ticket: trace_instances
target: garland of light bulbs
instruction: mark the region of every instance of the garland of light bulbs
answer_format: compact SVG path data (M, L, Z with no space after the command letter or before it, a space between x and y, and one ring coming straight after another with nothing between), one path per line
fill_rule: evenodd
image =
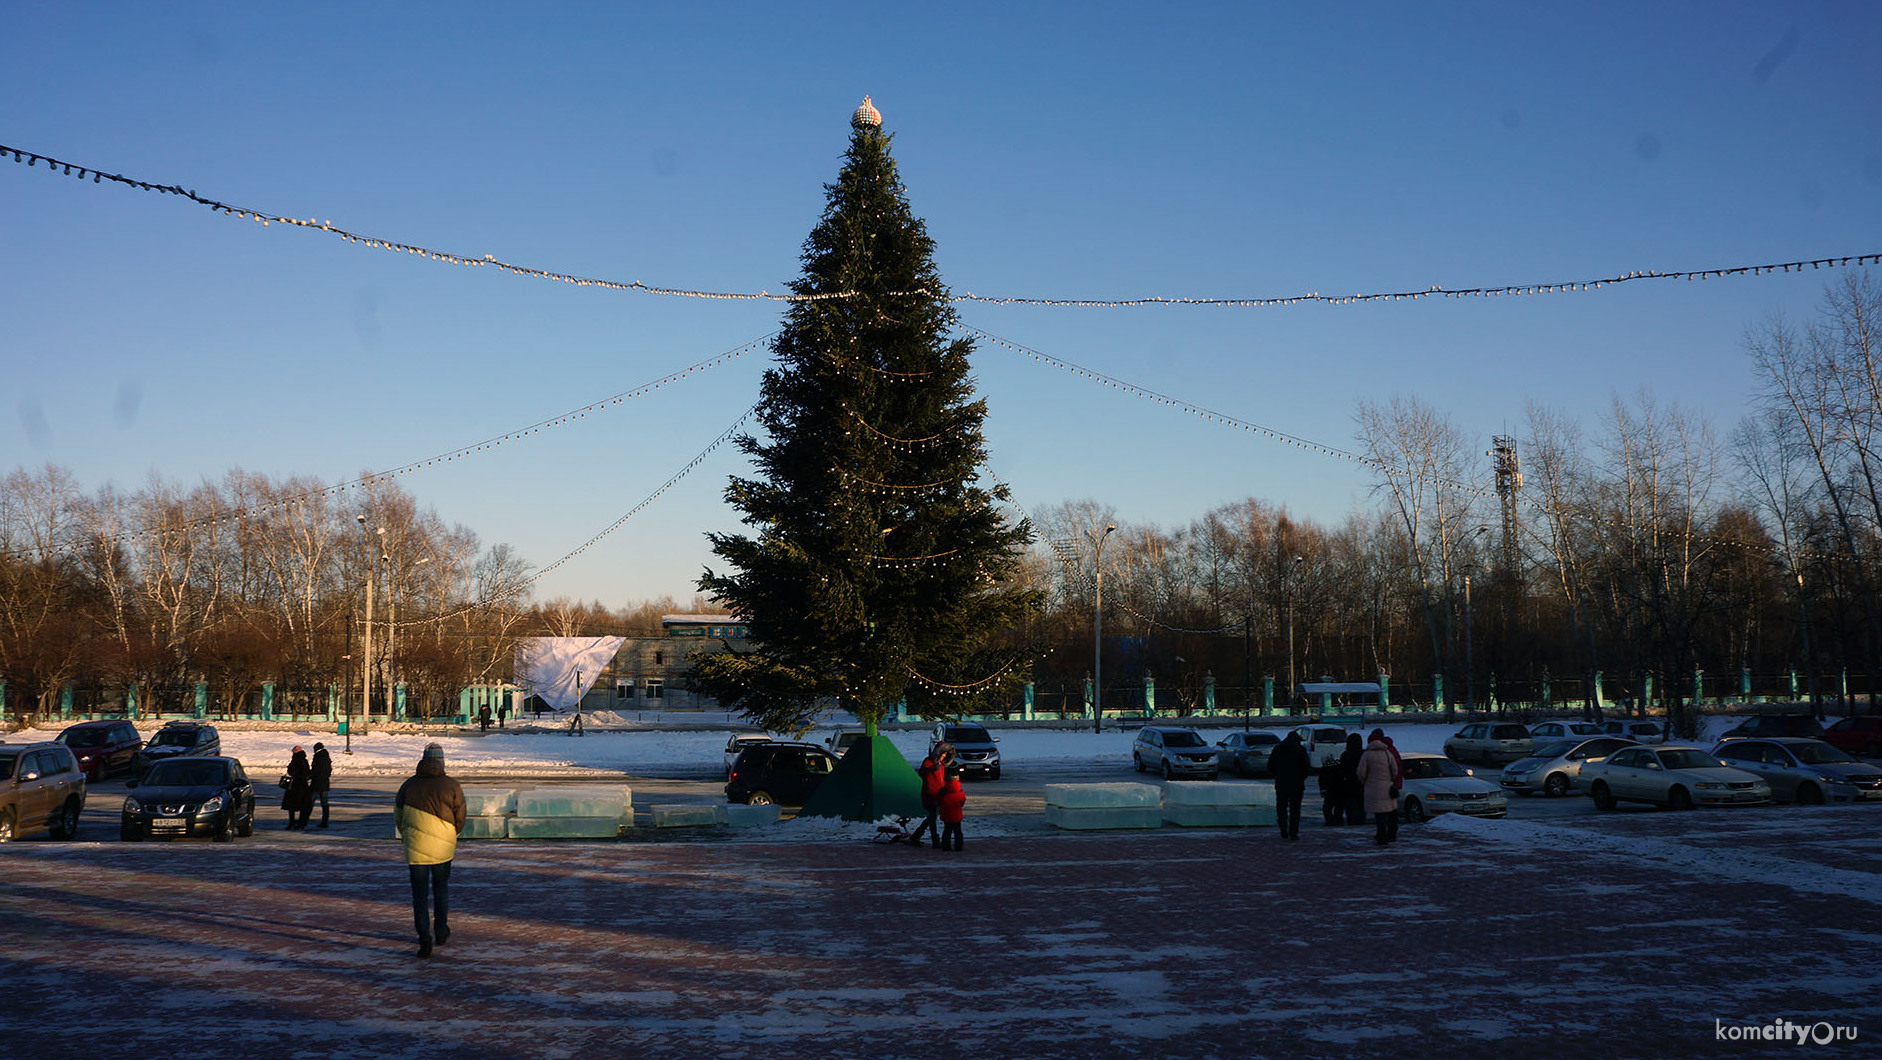
M511 591L528 588L547 574L582 554L616 531L666 493L700 465L716 450L737 435L747 420L759 410L755 404L746 410L725 430L681 468L626 513L568 553L515 585ZM489 604L489 600L471 603L450 613L400 624L401 626L435 624L479 609Z
M1777 263L1682 270L1634 270L1598 279L1461 288L1434 285L1423 290L1326 295L1317 292L1288 296L1230 298L1150 296L1121 299L1011 297L948 292L946 300L1004 306L1092 308L1124 308L1150 306L1200 306L1230 308L1270 308L1312 303L1339 305L1445 297L1450 298L1517 296L1588 291L1639 280L1697 280L1882 264L1882 254L1858 254ZM519 275L571 284L662 296L717 300L756 300L786 302L809 302L851 298L861 293L853 291L794 294L708 291L579 276L505 262L487 254L474 258L395 241L371 237L333 227L330 221L292 218L208 199L180 186L153 184L0 144L0 159L11 153L15 162L34 166L43 161L49 170L82 179L89 174L95 184L105 180L147 191L176 195L225 215L267 224L278 223L326 232L353 243L455 265L494 268ZM884 292L889 297L930 297L931 290Z
M774 336L769 335L753 340L655 380L518 429L381 472L376 472L342 483L311 490L267 504L236 508L171 526L126 532L120 539L128 541L164 534L179 534L228 521L265 515L281 510L305 506L317 499L341 496L349 491L368 489L383 481L493 450L507 442L517 441L579 420L649 394L697 373L725 364L769 343ZM53 555L74 552L80 545L66 545L52 551ZM17 551L4 553L10 556L27 554Z
M986 678L967 684L951 684L935 680L922 675L911 667L907 669L909 676L926 687L931 691L944 694L961 695L979 691L997 682L1021 662L1033 663L1051 652L1049 648L1046 653L1029 658L1022 655L1014 658Z

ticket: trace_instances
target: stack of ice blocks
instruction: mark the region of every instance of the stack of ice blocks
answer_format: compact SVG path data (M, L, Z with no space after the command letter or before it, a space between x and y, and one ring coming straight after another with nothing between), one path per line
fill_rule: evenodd
M1187 827L1214 826L1245 827L1276 824L1274 789L1269 785L1237 784L1214 782L1168 784L1163 793L1162 818L1170 824Z
M507 836L512 839L561 838L616 838L622 830L634 826L630 788L618 785L570 785L519 790L515 793L514 816L508 819Z
M505 838L508 833L508 822L515 812L516 794L515 789L467 787L463 789L466 804L466 823L459 836L466 839Z
M1102 783L1098 784L1049 784L1045 786L1046 823L1065 829L1099 829L1158 828L1163 820L1158 788L1154 785L1134 783Z

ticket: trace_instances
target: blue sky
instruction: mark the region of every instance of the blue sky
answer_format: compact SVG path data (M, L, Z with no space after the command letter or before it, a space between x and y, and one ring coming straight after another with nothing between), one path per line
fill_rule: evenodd
M322 220L390 240L609 279L722 291L782 290L846 147L848 114L867 92L882 110L915 212L927 220L942 275L956 292L1033 297L1246 297L1519 284L1882 252L1882 6L1870 4L1308 5L1291 4L621 5L131 5L0 1L0 143L281 215ZM231 468L336 481L425 458L640 385L774 330L777 303L659 298L432 263L293 228L233 220L174 198L58 176L0 163L0 466L68 466L86 488L220 476ZM1753 390L1741 334L1775 312L1807 320L1834 272L1701 281L1650 281L1585 293L1336 306L1065 309L962 305L962 321L1067 360L1299 436L1350 448L1356 403L1412 394L1482 438L1519 425L1528 399L1558 406L1594 430L1612 397L1646 390L1732 427ZM1369 480L1354 466L1211 425L985 345L977 360L993 468L1028 509L1092 497L1130 520L1176 525L1251 495L1332 524L1369 501ZM761 352L552 431L400 480L426 506L547 566L638 504L755 401ZM689 599L712 531L736 526L719 493L740 459L726 448L598 546L543 578L537 592L624 604L669 593Z

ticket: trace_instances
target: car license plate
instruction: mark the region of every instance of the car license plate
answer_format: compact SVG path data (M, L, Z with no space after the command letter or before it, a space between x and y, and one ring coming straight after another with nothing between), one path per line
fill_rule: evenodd
M154 818L151 822L151 827L156 830L182 830L187 829L189 823L187 818Z

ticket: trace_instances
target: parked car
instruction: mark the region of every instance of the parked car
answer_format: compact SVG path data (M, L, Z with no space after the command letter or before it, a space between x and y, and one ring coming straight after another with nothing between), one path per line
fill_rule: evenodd
M1517 723L1478 722L1468 724L1444 741L1443 747L1446 757L1459 762L1473 761L1493 765L1508 763L1527 757L1532 753L1535 743L1528 729Z
M1855 801L1882 800L1882 768L1860 760L1821 740L1795 737L1779 737L1767 739L1725 739L1712 752L1730 767L1746 770L1763 778L1770 786L1775 797L1807 804L1820 804L1829 801Z
M90 781L97 782L119 773L133 774L135 759L144 742L132 722L123 720L97 720L83 722L67 727L55 739L72 750L80 769Z
M76 835L86 795L86 776L71 748L56 742L0 744L0 844L43 830L55 839L70 839Z
M1826 742L1850 754L1874 758L1882 756L1882 716L1869 715L1846 717L1829 726L1821 738Z
M1149 726L1139 730L1133 745L1132 758L1136 772L1157 771L1167 780L1199 776L1209 780L1217 779L1219 768L1216 751L1196 730L1182 728Z
M160 728L143 747L135 759L134 776L141 779L151 766L158 762L180 757L211 757L221 755L219 734L213 726L204 723L191 721L173 721Z
M866 731L861 728L843 728L833 733L824 740L825 747L830 753L840 758L857 742L866 737Z
M1552 797L1566 795L1575 787L1584 765L1592 761L1600 761L1623 747L1636 746L1635 741L1621 737L1604 736L1582 737L1540 743L1531 755L1505 766L1500 779L1501 786L1506 790L1529 794L1539 792Z
M931 735L930 752L936 743L945 741L955 749L955 764L960 768L963 778L970 776L982 776L990 780L998 780L1001 775L1001 758L997 747L998 737L992 734L983 726L974 724L940 723L935 726Z
M1348 734L1344 728L1320 724L1311 724L1297 727L1292 731L1300 735L1302 744L1308 755L1311 769L1316 772L1325 766L1337 762L1345 748Z
M1822 725L1813 717L1807 714L1772 714L1753 716L1722 735L1722 739L1773 737L1796 737L1819 738L1825 733Z
M1649 802L1682 811L1698 805L1716 806L1761 804L1771 802L1771 786L1754 773L1726 766L1715 757L1698 748L1685 746L1639 747L1622 748L1603 761L1584 764L1581 779L1598 809L1610 810L1623 801Z
M769 735L754 733L734 733L729 737L724 753L724 765L726 774L729 778L739 755L746 749L755 744L773 742Z
M1545 741L1589 738L1603 735L1606 731L1600 723L1580 721L1549 721L1530 726L1530 734L1538 747Z
M778 741L768 741L749 746L737 758L724 789L729 802L757 805L770 804L800 807L835 768L837 757L824 748L814 744Z
M157 761L140 779L129 782L132 789L121 809L120 839L124 841L205 836L224 842L252 834L254 825L254 790L240 762L234 758L194 756Z
M1432 817L1453 812L1468 816L1505 817L1508 809L1508 797L1497 785L1474 777L1462 766L1441 755L1414 752L1401 754L1403 773L1399 809L1404 819L1410 822L1422 822Z
M1611 720L1602 723L1603 733L1624 737L1639 743L1664 743L1667 737L1666 728L1658 722L1647 720Z
M1220 765L1241 777L1253 777L1268 773L1268 759L1273 750L1281 741L1281 737L1269 730L1231 733L1225 740L1216 743Z

